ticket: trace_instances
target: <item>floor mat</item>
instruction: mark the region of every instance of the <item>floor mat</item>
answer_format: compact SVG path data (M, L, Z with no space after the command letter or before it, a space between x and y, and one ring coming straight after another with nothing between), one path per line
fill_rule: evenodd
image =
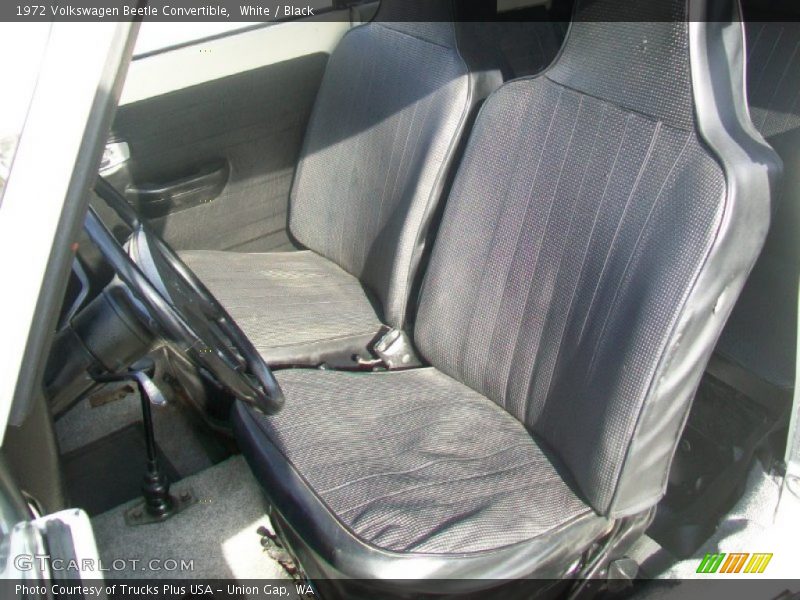
M654 521L648 532L653 539L677 557L686 558L691 556L713 532L718 522L730 509L742 493L747 475L755 453L772 426L768 411L740 392L707 373L700 384L685 428L672 463L666 495L659 505Z
M114 507L139 497L142 480L146 467L146 448L142 422L132 424L63 455L62 465L67 491L73 506L81 507L91 516L98 515ZM167 458L159 451L160 466L171 483L177 481L178 474Z

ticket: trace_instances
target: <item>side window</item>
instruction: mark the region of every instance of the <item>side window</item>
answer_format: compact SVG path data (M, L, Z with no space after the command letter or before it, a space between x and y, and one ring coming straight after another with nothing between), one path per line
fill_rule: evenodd
M279 22L301 18L308 16L300 13L292 14L286 12L290 5L279 6L282 12L277 15L264 15L256 13L253 6L244 4L234 8L239 12L231 16L232 21L204 22L154 22L145 20L141 25L134 51L134 60L171 49L208 40L246 30L266 26L275 21ZM312 10L315 16L339 6L342 2L335 0L311 0L305 4ZM250 16L255 21L243 21Z

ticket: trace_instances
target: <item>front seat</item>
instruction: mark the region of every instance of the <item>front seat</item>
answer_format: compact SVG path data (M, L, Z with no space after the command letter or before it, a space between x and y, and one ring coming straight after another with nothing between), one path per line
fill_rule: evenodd
M252 254L212 251L186 251L181 255L240 325L269 364L314 364L358 354L368 358L367 349L388 326L402 331L417 266L422 256L430 224L447 181L448 170L477 103L503 82L500 69L486 64L486 53L454 24L453 0L383 0L373 21L349 31L331 55L312 114L294 180L289 205L289 232L304 250Z
M742 31L735 4L723 0L623 0L581 0L559 58L543 75L513 80L491 95L481 109L450 194L425 278L414 333L417 350L431 366L407 371L360 373L295 368L276 373L287 399L283 412L269 418L238 402L233 413L236 437L273 508L273 521L309 576L325 578L396 579L391 585L373 581L374 590L438 591L441 584L424 580L447 577L462 588L487 585L474 579L551 578L594 575L643 531L665 490L669 468L695 389L717 338L763 242L768 225L772 186L781 166L778 159L750 125L743 96Z

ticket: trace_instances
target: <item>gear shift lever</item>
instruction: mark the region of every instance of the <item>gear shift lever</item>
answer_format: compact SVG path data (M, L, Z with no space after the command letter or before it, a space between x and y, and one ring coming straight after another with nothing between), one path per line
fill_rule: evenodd
M183 491L178 498L170 494L170 483L160 467L156 447L151 403L162 407L167 401L152 379L155 372L155 365L152 359L145 358L132 365L127 372L118 374L106 374L94 376L94 380L98 382L134 381L138 387L141 403L147 458L147 469L143 479L142 491L144 503L126 511L125 517L128 524L142 524L165 520L193 503L194 499L190 491Z

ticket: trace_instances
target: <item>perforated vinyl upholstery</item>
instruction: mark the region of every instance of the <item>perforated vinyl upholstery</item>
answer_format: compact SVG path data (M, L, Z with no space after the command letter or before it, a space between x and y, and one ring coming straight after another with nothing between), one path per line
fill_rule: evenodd
M510 81L489 97L481 109L451 190L424 281L414 333L417 348L432 367L421 371L355 375L323 372L281 372L287 403L278 418L263 418L241 404L236 410L236 436L278 510L302 540L339 573L380 577L416 565L416 573L479 576L553 574L543 566L557 562L562 573L617 518L645 513L663 496L671 459L703 368L766 234L772 179L781 169L772 151L749 131L742 97L741 29L717 21L686 23L685 1L586 0L555 64L542 76ZM481 566L466 562L464 551L481 553Z
M693 130L682 130L579 93L544 78L508 84L487 103L474 134L440 232L421 305L416 338L421 352L438 368L491 398L558 448L599 510L606 510L612 498L616 478L652 376L652 360L661 350L692 276L714 237L725 193L722 171L700 146ZM519 120L530 114L540 115L533 126L523 127ZM451 294L453 287L473 293Z
M306 479L325 504L354 534L380 548L398 552L477 552L529 539L591 512L563 480L549 458L517 420L477 392L434 369L430 368L393 373L375 374L289 370L278 372L278 380L292 405L273 418L253 415L262 431ZM324 449L315 440L324 440Z
M718 351L756 376L782 389L790 389L794 386L797 327L798 283L800 276L800 122L800 22L754 22L746 24L748 47L748 93L752 122L783 159L785 166L784 182L778 195L778 202L764 250L752 272L719 342Z
M320 340L329 340L345 348L350 344L357 347L374 336L381 326L381 320L363 287L357 279L333 263L310 251L261 253L240 253L209 251L184 251L182 257L189 267L201 275L203 282L226 308L266 360L272 364L291 363L308 355L309 345Z
M418 259L424 221L441 190L447 158L468 115L471 103L467 68L456 49L452 23L375 23L351 30L331 57L311 120L290 201L290 231L301 244L336 263L365 283L375 294L384 308L387 324L399 326L403 323L413 260Z

